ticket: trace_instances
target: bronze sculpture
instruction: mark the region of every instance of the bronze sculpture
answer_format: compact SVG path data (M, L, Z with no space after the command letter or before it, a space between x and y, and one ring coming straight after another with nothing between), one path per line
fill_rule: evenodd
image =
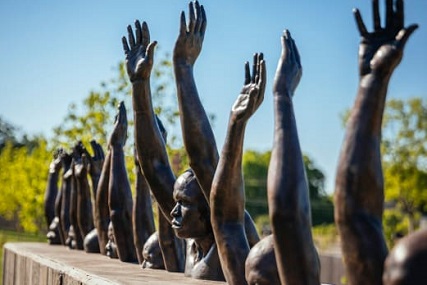
M132 222L132 213L133 203L131 191L125 165L124 154L123 148L127 138L127 122L126 111L123 101L119 105L114 127L109 142L109 146L111 153L110 180L108 190L108 202L112 227L118 256L121 261L130 262L137 262L136 252L133 239Z
M136 179L135 192L135 196L132 214L133 237L137 256L139 264L142 264L144 260L143 255L143 248L145 243L148 239L155 231L154 219L152 209L152 203L150 193L150 189L144 175L140 169L138 159L136 153L134 155L135 167Z
M226 138L212 184L212 189L210 194L211 216L212 226L216 242L223 271L226 279L229 284L246 284L245 275L245 261L250 249L249 245L245 232L245 208L244 187L242 171L242 161L244 136L247 123L252 114L257 110L264 98L266 79L266 70L265 63L262 53L254 56L252 76L250 72L249 62L245 63L245 80L244 85L231 110Z
M59 149L54 153L52 162L50 163L49 170L48 178L44 200L44 209L46 222L48 227L48 231L47 236L49 244L63 244L64 239L60 230L60 221L59 223L60 208L61 204L59 202L61 198L61 193L58 189L58 184L60 173L62 167L61 156L62 149Z
M151 99L149 79L152 66L154 49L156 42L150 43L149 33L147 24L136 22L136 41L131 27L128 27L128 41L123 37L123 45L126 56L128 74L132 85L136 142L137 151L141 166L159 205L164 215L172 225L178 237L187 238L187 249L185 274L192 277L219 280L223 279L215 243L209 220L209 209L206 197L209 197L210 187L218 160L218 156L215 141L206 115L198 97L192 71L192 67L201 50L206 24L206 17L203 7L197 2L190 4L190 18L188 29L185 20L185 14L181 13L181 23L180 32L174 50L174 64L185 146L190 157L190 163L195 173L200 173L201 177L197 177L197 182L191 170L186 172L176 180L169 163L164 142L161 136L154 114ZM252 245L259 240L252 222L246 222L248 237ZM189 225L181 222L188 218L199 226L188 229ZM192 136L200 139L197 147L187 139ZM201 167L197 167L197 161L202 162L206 164ZM200 188L206 188L207 196ZM199 153L201 145L204 153ZM182 96L188 96L184 101ZM173 220L168 214L173 215Z
M361 39L359 50L359 86L356 99L346 129L346 136L342 147L337 170L335 189L335 219L341 238L346 241L342 244L342 248L349 284L381 284L383 271L384 261L387 255L387 247L383 236L382 225L382 220L384 197L384 187L380 154L381 128L382 119L389 80L394 70L402 59L404 46L418 25L404 26L404 9L403 0L386 1L386 16L385 27L381 28L378 0L373 0L373 15L374 31L369 34L359 12L356 8L354 13Z
M95 197L94 218L94 222L98 237L99 247L101 254L107 255L106 247L108 243L109 239L108 233L109 229L110 219L110 213L108 203L108 190L110 178L111 158L111 152L108 148L102 168L97 188Z
M320 263L317 252L314 246L311 231L311 218L309 193L302 153L300 147L293 105L293 95L302 75L302 68L298 50L288 30L282 35L282 52L275 75L273 90L275 122L274 135L274 141L268 173L268 193L269 213L274 243L274 249L280 281L284 284L320 284Z

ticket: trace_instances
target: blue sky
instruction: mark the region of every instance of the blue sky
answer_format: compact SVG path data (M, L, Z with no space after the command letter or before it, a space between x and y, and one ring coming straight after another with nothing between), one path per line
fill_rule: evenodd
M351 106L356 94L358 80L357 73L357 53L359 38L352 14L352 7L359 7L369 30L372 26L370 0L286 1L221 0L213 1L200 1L206 8L208 24L203 50L195 66L195 76L201 98L208 112L216 114L215 133L219 148L223 143L230 109L243 84L245 61L251 61L253 52L263 52L267 63L268 79L266 97L262 105L248 125L245 142L246 148L264 151L271 149L273 134L273 111L271 86L281 49L280 39L283 29L288 28L295 39L301 55L304 74L294 98L301 147L327 175L327 190L332 193L337 160L344 133L339 114ZM171 52L179 30L179 15L181 10L187 11L188 1L145 0L141 1L86 0L64 1L33 1L1 0L0 5L0 115L10 122L21 127L26 133L51 135L51 129L62 121L70 103L81 103L91 90L98 89L100 82L114 77L114 68L124 57L120 38L126 34L126 26L138 19L147 21L151 32L152 40L157 40L162 52ZM407 0L406 5L406 24L418 23L420 27L413 35L406 47L404 59L394 74L389 87L388 98L426 97L427 91L427 15L427 2L423 0Z

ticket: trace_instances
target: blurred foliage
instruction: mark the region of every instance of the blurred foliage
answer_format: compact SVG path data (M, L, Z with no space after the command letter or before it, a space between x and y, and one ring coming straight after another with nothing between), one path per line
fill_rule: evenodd
M16 146L9 141L1 151L0 156L0 178L2 198L0 201L0 216L8 220L14 220L18 221L16 226L18 230L23 230L27 232L37 233L41 229L44 224L44 210L43 203L49 164L53 154L47 150L47 141L41 138L36 138L32 143L30 148L26 146Z
M393 99L387 102L383 125L382 151L385 182L385 195L386 201L394 205L395 209L400 210L407 220L408 232L416 230L417 222L421 214L427 214L427 101L420 98L413 98L406 101ZM394 231L399 232L401 225L396 224Z

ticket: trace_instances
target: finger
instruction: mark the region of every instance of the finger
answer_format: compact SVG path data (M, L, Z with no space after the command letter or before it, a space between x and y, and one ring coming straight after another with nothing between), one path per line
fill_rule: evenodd
M393 28L394 24L394 13L393 0L386 0L386 28Z
M127 28L128 32L128 38L130 47L132 50L135 46L135 41L133 31L131 26L129 24Z
M185 35L187 31L185 15L184 11L181 12L180 23L180 35Z
M260 65L260 79L259 84L261 92L261 93L264 93L265 88L267 79L266 79L267 74L265 60L262 60ZM263 94L261 95L264 96Z
M147 23L144 21L142 25L142 40L141 42L142 46L144 49L149 45L150 41L150 34Z
M397 27L402 28L403 28L404 24L404 5L403 0L397 0L396 3L396 12L395 19Z
M260 68L259 75L260 79L258 84L259 88L259 92L258 103L257 105L262 104L260 103L264 100L265 86L267 82L267 70L265 66L265 60L261 60L260 64Z
M258 84L260 80L260 73L261 65L261 61L263 61L263 53L259 53L259 55L257 61L257 70L255 78L255 83Z
M361 36L364 37L368 34L366 27L364 23L361 15L359 10L357 9L353 9L353 13L355 18L358 29Z
M205 11L203 5L201 5L201 14L202 20L200 29L200 33L203 38L206 30L207 23L207 19Z
M189 29L188 27L189 33L194 33L195 24L196 19L195 18L195 14L193 2L190 2L189 5L189 18L190 16L189 25Z
M289 53L288 40L289 31L288 30L284 30L281 38L282 50L282 56L285 60Z
M201 10L200 5L198 1L195 1L195 5L196 19L194 31L197 33L201 32L200 31L202 20L201 14Z
M294 57L293 44L293 40L291 34L289 30L286 30L285 40L286 44L286 51L285 58L288 62L290 60L294 61L295 60Z
M372 0L373 17L374 29L377 30L381 29L380 15L379 10L379 5L378 0Z
M156 44L157 46L157 41L153 41L155 42L150 43L147 48L146 53L149 60L150 61L152 62L154 57L154 51Z
M294 52L296 61L299 67L301 67L301 61L299 51L295 43L295 41L293 41L294 43L294 50L293 50Z
M141 44L142 40L142 36L141 25L138 19L137 21L136 19L135 24L135 28L136 40L136 44L139 45Z
M126 37L123 36L122 39L123 48L125 55L128 55L129 51L130 51Z
M105 155L102 147L99 143L96 143L97 145L98 156L100 160L104 160L105 159Z
M256 52L253 57L252 73L251 82L254 83L255 81L256 73L257 65L257 61L258 55Z
M119 107L119 117L118 119L120 124L127 124L127 122L126 109L123 101L121 101Z
M406 28L401 30L400 31L396 37L397 43L397 47L400 48L404 48L405 45L407 41L411 35L418 27L418 25L417 24L413 24Z
M245 62L245 79L244 83L245 85L249 84L251 79L250 72L249 62Z
M97 144L95 140L91 140L90 143L93 154L93 157L89 155L88 156L92 161L92 158L97 159L98 155L98 153Z

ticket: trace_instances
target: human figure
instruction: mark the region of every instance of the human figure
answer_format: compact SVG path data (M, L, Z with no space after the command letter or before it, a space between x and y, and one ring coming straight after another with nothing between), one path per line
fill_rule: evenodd
M132 211L133 205L132 196L128 176L126 170L125 158L123 148L126 142L127 136L127 121L125 104L122 101L119 105L118 112L112 133L110 137L109 144L111 155L110 182L108 188L108 204L110 211L110 218L113 228L114 238L116 243L118 256L121 261L130 262L136 262L137 260L133 238L132 223Z
M388 86L392 73L402 59L404 46L417 25L404 26L404 9L403 0L385 1L386 18L384 27L381 27L378 0L373 0L373 15L374 31L369 34L359 12L356 8L354 14L361 38L359 50L359 86L356 99L346 129L346 133L338 163L334 196L335 204L335 219L340 236L343 241L342 250L349 284L382 284L382 280L384 261L387 255L387 247L383 236L382 223L384 196L384 188L380 149L382 119Z
M163 213L174 229L175 233L178 237L187 239L187 248L185 274L197 278L220 280L223 279L218 256L210 223L208 202L199 185L200 181L209 186L206 191L210 192L210 186L218 159L215 141L206 115L200 103L193 77L193 65L200 52L206 26L206 16L203 8L196 2L190 4L190 19L188 29L185 20L185 14L181 13L181 24L180 31L174 52L174 66L178 90L184 139L190 157L195 164L197 150L189 152L185 137L191 136L185 131L191 129L191 125L200 124L193 133L192 139L200 144L209 143L202 148L209 148L212 152L205 152L203 156L199 156L199 162L204 162L209 171L197 181L192 170L187 171L176 180L168 160L164 141L161 137L152 106L150 85L149 80L152 67L155 42L150 43L149 33L147 24L136 22L136 40L130 27L128 27L129 35L127 40L123 37L123 44L126 55L127 69L132 86L136 143L140 163L152 191ZM248 238L255 243L258 239L253 222L249 221ZM182 96L188 92L192 93L183 104ZM187 126L191 117L196 121ZM196 115L186 114L188 111ZM209 129L201 129L207 125ZM209 184L205 179L210 179ZM173 219L168 214L172 215Z
M285 29L282 39L282 50L275 76L273 88L274 110L274 139L268 173L267 189L270 220L274 245L274 252L281 284L320 284L320 262L313 241L311 231L311 217L309 191L302 154L299 141L293 104L293 96L302 75L302 68L298 50L289 32Z

